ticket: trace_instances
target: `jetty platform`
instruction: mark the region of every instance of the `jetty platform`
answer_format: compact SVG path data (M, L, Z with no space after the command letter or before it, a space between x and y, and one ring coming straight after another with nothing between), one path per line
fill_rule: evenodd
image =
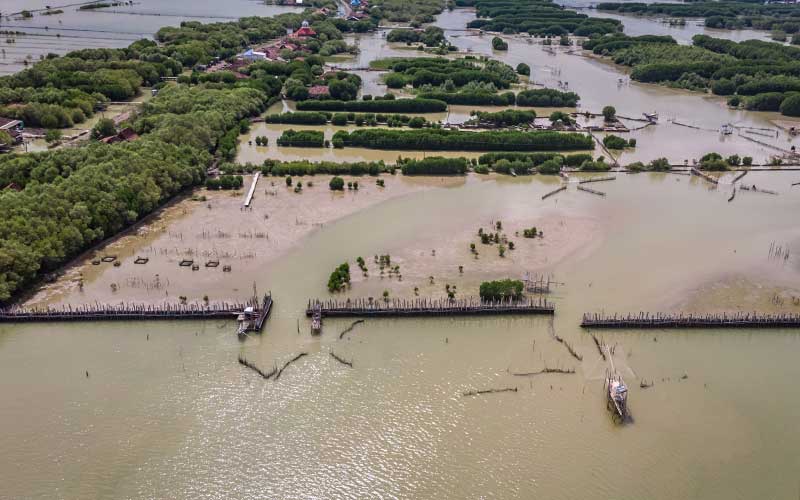
M483 301L477 298L470 298L453 300L445 299L387 299L362 299L332 300L309 300L306 312L306 317L313 317L315 313L325 317L415 317L438 316L495 315L524 315L537 314L552 315L556 312L554 305L542 298L531 298L515 301Z
M718 328L800 328L800 314L780 314L776 315L755 313L717 314L673 314L641 312L637 314L617 315L591 314L587 313L583 315L581 326L585 328L628 329L675 329Z

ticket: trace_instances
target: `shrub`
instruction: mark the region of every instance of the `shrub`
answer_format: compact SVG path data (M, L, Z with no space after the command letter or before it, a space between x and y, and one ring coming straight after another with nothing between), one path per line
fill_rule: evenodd
M606 147L610 149L621 150L628 146L628 142L625 139L615 135L608 135L603 138L603 143Z
M546 161L537 167L537 171L541 174L546 175L556 175L561 171L562 164L559 158L553 158L553 159Z
M329 185L330 190L337 191L343 191L344 189L345 182L344 181L341 177L335 176L330 180Z
M507 51L508 49L508 45L504 40L499 37L494 37L492 40L492 47L494 50L503 51Z
M351 280L349 264L345 262L336 268L330 275L328 283L328 290L332 293L343 290L347 287Z
M604 116L604 120L607 122L611 122L616 120L616 111L615 107L611 106L605 106L602 110L602 115Z

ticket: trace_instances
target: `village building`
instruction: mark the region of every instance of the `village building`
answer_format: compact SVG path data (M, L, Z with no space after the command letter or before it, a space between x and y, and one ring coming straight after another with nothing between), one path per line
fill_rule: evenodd
M315 85L310 87L308 92L310 98L320 98L329 96L329 87L326 85Z
M295 38L304 38L315 37L317 34L309 25L308 21L304 20L301 24L301 28L291 34L290 37Z

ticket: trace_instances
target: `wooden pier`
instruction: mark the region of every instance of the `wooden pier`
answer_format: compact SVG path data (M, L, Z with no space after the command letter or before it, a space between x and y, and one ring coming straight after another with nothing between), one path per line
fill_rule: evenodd
M271 295L265 295L260 303L255 297L245 302L223 302L212 304L176 304L142 305L121 303L117 304L98 304L77 306L65 305L60 307L26 308L17 307L0 310L0 322L54 322L77 321L122 321L235 319L249 310L253 316L248 331L260 331L271 310L272 304Z
M246 196L243 206L248 209L252 201L258 181L260 176L260 172L256 172L253 177L252 183Z
M580 325L585 328L626 329L667 329L726 328L800 328L800 314L783 314L777 315L754 313L718 314L678 314L650 313L640 312L642 313L624 315L584 314Z
M316 311L323 317L411 317L434 316L491 315L508 315L517 314L521 315L540 314L553 315L555 311L554 305L542 298L532 298L515 301L495 301L491 302L483 301L477 298L469 298L460 300L440 299L415 299L411 300L399 299L384 300L362 299L332 300L309 300L306 312L306 317L313 317Z

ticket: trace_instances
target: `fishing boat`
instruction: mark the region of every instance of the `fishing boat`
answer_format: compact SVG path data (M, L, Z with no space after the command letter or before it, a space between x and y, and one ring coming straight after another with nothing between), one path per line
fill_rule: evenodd
M645 118L645 119L652 123L654 123L658 122L659 117L657 112L652 112L654 113L642 113Z
M610 410L614 412L615 416L623 420L628 416L627 403L628 389L621 377L617 375L611 375L606 379L607 395L608 400L607 405Z

